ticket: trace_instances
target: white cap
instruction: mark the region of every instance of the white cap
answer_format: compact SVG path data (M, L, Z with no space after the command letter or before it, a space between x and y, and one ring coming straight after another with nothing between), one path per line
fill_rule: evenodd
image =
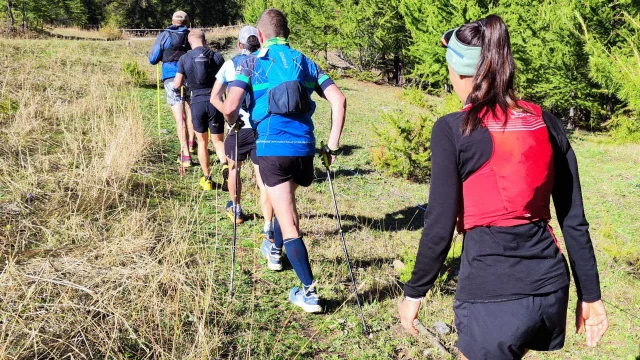
M242 44L247 44L248 39L250 36L254 36L258 37L258 31L255 27L247 25L248 26L245 26L240 30L239 35L238 41Z
M182 22L190 20L188 18L188 17L187 13L183 11L176 11L173 15L171 20L184 21Z

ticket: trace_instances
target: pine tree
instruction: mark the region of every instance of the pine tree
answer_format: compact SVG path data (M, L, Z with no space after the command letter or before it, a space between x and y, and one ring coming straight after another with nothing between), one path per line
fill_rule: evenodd
M581 24L586 44L586 49L590 56L589 61L589 74L597 83L601 84L610 96L615 96L624 102L615 109L608 109L613 119L608 125L617 133L626 136L632 134L636 140L640 139L640 49L638 45L640 41L640 17L638 9L629 7L625 9L636 13L632 15L625 10L616 17L618 24L612 34L602 33L602 28L592 23L591 27L578 12L577 16ZM590 32L592 27L594 31Z
M410 32L413 40L406 53L414 62L412 73L416 80L424 83L430 89L442 89L447 82L447 69L445 57L445 51L441 46L441 37L444 32L468 22L479 19L488 12L488 5L480 4L476 1L456 0L401 0L399 9L405 20L407 28Z

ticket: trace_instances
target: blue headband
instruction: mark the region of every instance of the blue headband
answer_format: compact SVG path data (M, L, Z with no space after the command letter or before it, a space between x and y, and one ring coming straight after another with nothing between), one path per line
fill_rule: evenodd
M455 28L453 33L447 44L446 59L448 63L456 74L462 76L471 76L475 75L478 65L480 61L481 47L465 45L458 40L456 36L456 33L459 28Z

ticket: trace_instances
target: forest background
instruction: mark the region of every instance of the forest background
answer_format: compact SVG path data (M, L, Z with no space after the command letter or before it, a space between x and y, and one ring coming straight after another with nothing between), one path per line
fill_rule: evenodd
M593 131L610 130L623 139L636 139L639 130L638 113L640 109L640 57L638 50L640 31L640 0L571 0L549 1L511 0L493 1L433 0L215 0L211 1L199 0L6 0L0 15L4 17L9 29L43 29L50 25L128 28L165 28L174 10L181 9L188 13L193 27L207 27L240 23L254 23L262 9L274 7L284 10L291 24L293 43L330 68L332 55L340 59L339 64L347 73L362 80L383 81L405 86L414 86L433 95L449 89L443 49L437 46L444 31L493 13L501 15L509 27L514 55L518 66L517 87L522 97L539 103L562 118L569 128L580 127Z

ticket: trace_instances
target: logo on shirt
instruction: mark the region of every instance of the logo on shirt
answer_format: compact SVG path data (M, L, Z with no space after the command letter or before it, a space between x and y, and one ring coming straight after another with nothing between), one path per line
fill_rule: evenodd
M286 61L285 55L281 52L279 53L283 64L283 66L286 70L288 68L287 59Z

